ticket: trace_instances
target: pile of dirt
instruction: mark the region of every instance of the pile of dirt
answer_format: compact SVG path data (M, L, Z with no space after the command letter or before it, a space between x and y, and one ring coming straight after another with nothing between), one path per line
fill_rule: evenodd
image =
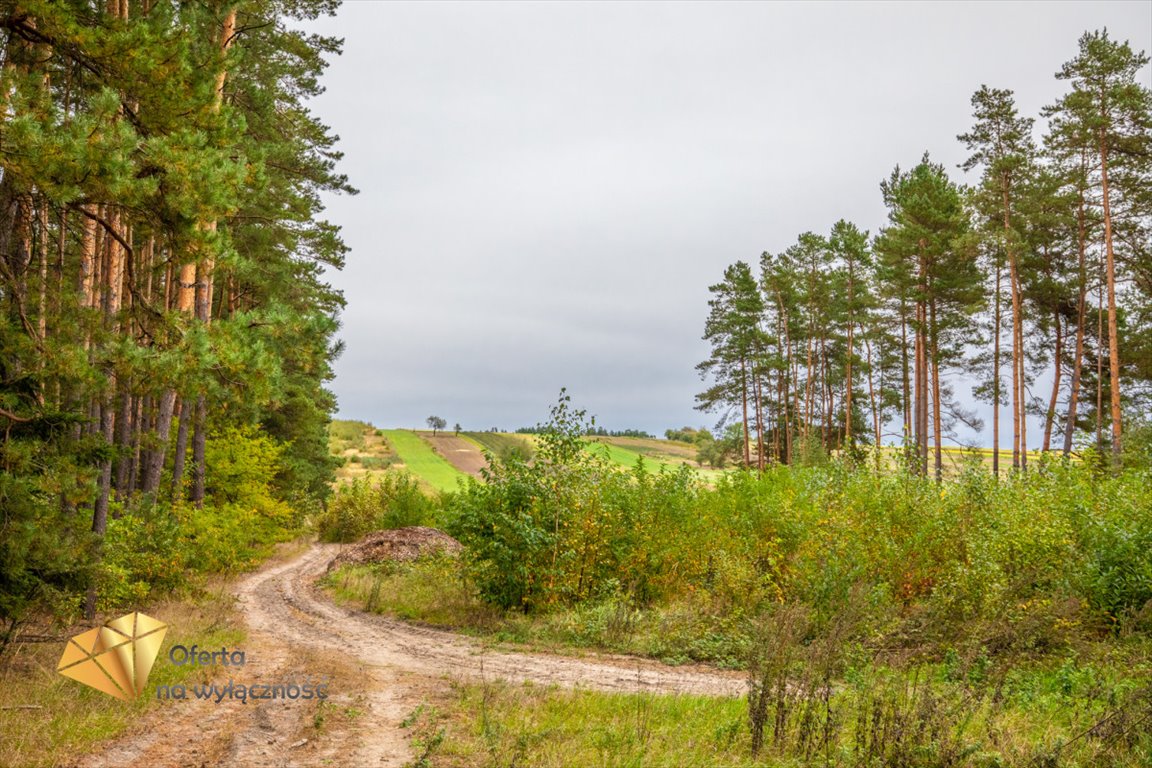
M369 564L390 561L413 561L420 557L437 553L457 554L462 548L461 544L450 536L436 529L420 526L372 532L355 544L345 548L328 564L328 571L349 564Z

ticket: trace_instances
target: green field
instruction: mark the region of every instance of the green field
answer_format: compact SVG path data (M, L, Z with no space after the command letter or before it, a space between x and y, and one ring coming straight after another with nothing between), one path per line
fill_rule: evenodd
M432 447L411 430L392 429L383 431L383 435L403 462L404 468L434 489L440 491L456 491L459 481L467 476L455 468L446 460L434 451Z
M503 457L514 451L519 451L524 455L530 457L534 454L535 448L534 440L531 436L506 433L486 432L464 432L460 434L497 457Z
M592 437L588 438L590 449L605 457L611 462L627 469L632 469L636 467L637 460L643 458L646 469L654 472L665 471L675 471L685 465L689 466L707 482L714 482L725 473L721 470L701 468L692 458L695 448L687 445L690 450L685 450L686 444L666 441L657 439L634 438Z

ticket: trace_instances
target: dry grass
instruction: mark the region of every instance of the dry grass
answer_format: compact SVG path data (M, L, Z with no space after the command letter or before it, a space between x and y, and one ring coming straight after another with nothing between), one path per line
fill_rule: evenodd
M134 720L158 705L154 696L143 695L130 702L119 701L56 673L56 666L68 638L89 628L85 626L42 627L47 637L35 637L33 642L19 640L0 662L0 765L39 768L63 765L92 750L95 745L126 730ZM234 608L226 580L210 582L196 599L170 599L139 607L141 611L169 623L162 654L177 643L196 643L204 647L236 647L244 642L243 623ZM204 668L157 663L150 677L148 686L169 685L205 675ZM101 622L113 616L101 616Z

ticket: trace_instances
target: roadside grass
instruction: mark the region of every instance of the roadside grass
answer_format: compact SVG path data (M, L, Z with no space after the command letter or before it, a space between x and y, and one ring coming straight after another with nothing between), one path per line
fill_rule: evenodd
M79 756L91 752L98 743L122 733L145 712L160 706L154 693L158 686L204 682L226 673L218 667L177 666L168 662L167 655L176 644L213 649L241 646L247 635L222 578L211 581L199 596L161 601L139 608L145 613L170 624L160 653L149 677L146 691L133 701L120 701L56 673L56 667L68 638L90 628L86 625L55 630L51 642L17 643L0 664L0 765L24 768L45 768L67 764Z
M410 717L414 743L423 748L423 765L444 768L471 766L532 766L542 768L566 766L664 766L679 768L762 765L749 759L743 700L681 695L613 694L496 682L455 685L451 696L437 708L423 708Z
M436 452L431 445L420 437L418 433L408 430L395 429L381 431L403 463L405 469L435 491L455 491L461 479L467 477Z
M670 768L757 766L906 766L920 768L969 768L1043 766L1134 768L1146 765L1152 738L1138 721L1149 714L1146 692L1125 692L1112 705L1100 698L1075 701L1057 689L1023 701L1009 683L1004 694L977 690L965 680L946 679L939 668L855 670L852 682L828 688L794 686L769 693L767 715L758 738L751 735L749 699L645 693L638 684L634 693L609 693L493 681L457 685L435 708L419 707L405 722L422 753L419 764L433 768L530 765L551 768L582 766L666 766Z

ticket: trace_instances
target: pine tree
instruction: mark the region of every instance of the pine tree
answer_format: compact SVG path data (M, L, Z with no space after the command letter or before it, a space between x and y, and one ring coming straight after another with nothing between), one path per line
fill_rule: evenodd
M746 467L751 465L751 443L749 409L750 399L754 399L754 382L759 375L759 365L764 347L764 336L760 324L765 305L748 263L740 261L725 270L723 282L709 287L713 297L709 302L710 313L705 324L704 338L712 345L712 355L696 367L702 378L711 377L716 383L704 392L697 395L697 409L707 411L739 409L741 415L743 462Z
M1114 466L1119 466L1122 448L1122 407L1120 337L1117 288L1118 276L1128 273L1138 260L1139 251L1117 235L1118 225L1138 203L1145 190L1152 147L1152 92L1137 81L1137 74L1149 61L1147 54L1134 52L1127 42L1115 42L1105 30L1085 34L1080 38L1078 55L1062 67L1056 77L1071 82L1071 91L1044 112L1053 117L1054 129L1063 135L1066 145L1074 142L1092 153L1093 161L1093 187L1099 191L1104 240L1104 275L1107 298L1107 326L1111 436L1111 448Z
M1001 253L1009 276L1012 325L1012 372L1013 468L1022 470L1027 468L1027 408L1024 340L1024 294L1021 262L1026 249L1019 231L1017 211L1021 189L1033 173L1035 151L1031 139L1032 120L1018 116L1012 91L983 87L972 96L975 124L969 132L958 137L973 153L962 167L967 171L979 166L984 168L983 178L974 198L982 228L992 240L993 257L999 266ZM995 322L992 399L994 411L994 447L993 472L998 474L998 414L1000 394L999 343L999 323ZM998 305L1000 285L998 276L995 288Z
M942 386L940 367L958 360L974 313L983 303L982 277L972 250L961 245L969 225L959 189L948 179L941 165L931 163L926 152L920 163L907 173L896 169L881 186L889 212L889 224L876 239L874 248L881 262L881 274L891 300L915 312L906 322L913 332L914 464L918 473L927 474L929 422L931 416L934 445L934 468L936 479L942 478L942 437L947 420L943 412L947 398L947 388Z

